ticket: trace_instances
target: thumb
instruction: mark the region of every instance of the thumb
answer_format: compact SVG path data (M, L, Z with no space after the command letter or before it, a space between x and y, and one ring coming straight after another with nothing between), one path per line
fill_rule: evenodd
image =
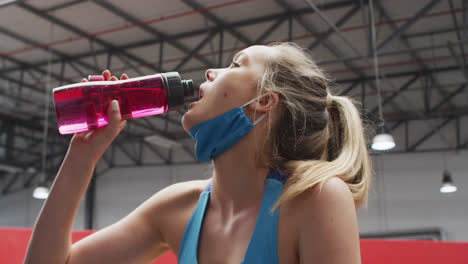
M126 121L122 122L121 121L121 116L119 104L117 100L112 100L110 104L109 103L108 114L108 119L109 123L107 125L104 129L103 133L112 138L116 136L124 126Z

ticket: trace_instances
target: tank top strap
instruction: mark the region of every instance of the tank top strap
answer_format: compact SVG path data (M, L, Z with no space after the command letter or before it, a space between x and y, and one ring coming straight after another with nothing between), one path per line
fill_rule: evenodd
M282 181L276 178L268 177L265 183L265 187L260 208L255 226L248 247L241 264L252 264L261 263L278 264L277 240L278 216L279 208L276 208L272 213L271 210L281 194L283 185Z
M199 200L191 217L185 229L180 245L178 257L178 264L190 264L197 263L197 252L199 237L203 221L207 206L209 201L210 195L211 181L207 188L210 187L207 191L206 188L201 194Z
M211 181L211 179L209 183L205 188L204 191L209 192L211 191L211 183L212 185Z
M283 185L287 176L276 171L271 170L265 182L265 186L259 211L253 232L243 259L241 264L254 264L261 263L278 264L277 243L278 213L279 207L272 212L270 210L281 194ZM197 263L197 253L199 237L206 209L209 203L211 188L211 181L201 194L199 200L191 217L186 226L180 246L179 250L178 259L179 264L189 264Z

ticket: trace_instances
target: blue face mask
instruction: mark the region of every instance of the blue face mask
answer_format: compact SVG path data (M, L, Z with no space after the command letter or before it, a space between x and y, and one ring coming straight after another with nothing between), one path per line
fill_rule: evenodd
M260 122L265 117L266 113L252 123L243 112L243 107L266 95L261 96L253 99L241 106L233 109L218 116L203 122L193 127L189 130L189 134L196 140L195 149L195 154L198 160L202 162L207 162L223 153L247 134L251 130L253 126Z

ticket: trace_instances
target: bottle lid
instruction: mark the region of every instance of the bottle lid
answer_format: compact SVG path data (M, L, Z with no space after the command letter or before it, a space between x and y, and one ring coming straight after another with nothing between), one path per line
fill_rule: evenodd
M169 72L162 74L165 85L167 97L168 105L168 110L172 110L180 108L184 105L184 98L190 97L194 97L194 86L192 80L182 80L178 72Z
M194 88L193 81L191 80L183 80L181 81L184 91L184 98L189 98L194 96Z

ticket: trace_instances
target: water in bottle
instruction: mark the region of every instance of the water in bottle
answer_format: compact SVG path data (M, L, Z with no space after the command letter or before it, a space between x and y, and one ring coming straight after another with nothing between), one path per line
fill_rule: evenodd
M126 120L141 117L160 114L183 107L185 98L193 97L194 93L194 89L192 80L182 80L177 72L170 72L116 81L101 81L77 83L60 87L53 89L53 96L56 113L58 127L60 134L68 134L81 132L96 128L102 127L108 124L107 110L111 101L115 99L119 102L122 120Z

